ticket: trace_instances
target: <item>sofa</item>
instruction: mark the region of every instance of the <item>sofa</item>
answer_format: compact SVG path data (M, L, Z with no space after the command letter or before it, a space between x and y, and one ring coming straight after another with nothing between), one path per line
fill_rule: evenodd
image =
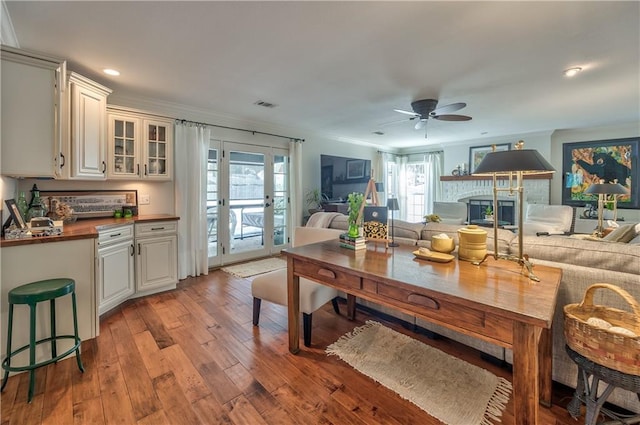
M624 224L601 240L587 235L577 235L523 236L523 253L528 254L534 265L538 264L560 268L563 273L559 290L552 331L553 337L553 381L575 388L577 380L577 368L565 352L564 322L563 307L567 304L581 302L586 290L591 284L604 282L619 286L640 302L640 224ZM393 310L388 310L364 300L357 300L362 304L470 346L501 360L512 363L512 352L506 349ZM410 223L400 220L394 220L395 239L397 243L429 247L432 236L444 233L453 238L458 247L458 229L464 226L441 223ZM640 414L640 401L637 395L617 388L608 398L608 402ZM518 236L510 230L498 229L498 252L518 255ZM596 291L594 303L629 310L625 301L612 291ZM346 216L336 215L322 222L326 227L344 230L348 228ZM493 229L488 229L487 249L493 252Z

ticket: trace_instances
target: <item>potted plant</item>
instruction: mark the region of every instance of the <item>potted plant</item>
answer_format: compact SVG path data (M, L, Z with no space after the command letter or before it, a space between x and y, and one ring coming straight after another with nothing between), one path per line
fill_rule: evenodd
M489 205L485 208L485 213L484 211L485 216L485 220L493 220L493 212L492 207L493 206Z
M358 219L361 206L364 201L364 194L356 192L353 192L348 195L348 220L349 226L348 235L351 237L357 237L360 235Z
M305 201L310 215L314 214L314 213L323 211L322 205L323 197L319 189L315 188L317 189L312 189L307 191L305 195Z

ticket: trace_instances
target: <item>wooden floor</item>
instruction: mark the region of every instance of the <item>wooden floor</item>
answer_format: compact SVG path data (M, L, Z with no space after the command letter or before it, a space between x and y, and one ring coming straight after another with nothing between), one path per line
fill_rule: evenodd
M286 309L263 301L260 327L252 327L252 302L250 294L250 280L233 277L221 271L214 271L208 276L182 281L176 290L130 301L102 318L100 337L83 343L82 358L87 372L80 373L73 358L38 369L34 400L27 405L28 373L11 377L1 397L1 424L154 424L440 424L425 412L351 368L335 357L327 357L324 352L327 345L371 317L359 310L355 323L336 315L329 304L314 314L313 345L296 356L288 354ZM477 352L445 339L431 340L405 329L398 324L374 318L398 330L510 379L509 372L482 360ZM542 408L541 424L576 425L564 408L569 399L567 390L554 390L554 408ZM503 424L516 424L510 403L502 419Z

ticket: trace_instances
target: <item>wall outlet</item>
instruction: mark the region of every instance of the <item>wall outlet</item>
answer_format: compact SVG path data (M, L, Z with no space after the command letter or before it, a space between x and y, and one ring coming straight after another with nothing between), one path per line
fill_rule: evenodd
M141 194L139 199L138 202L139 205L149 205L150 203L150 195L148 194Z

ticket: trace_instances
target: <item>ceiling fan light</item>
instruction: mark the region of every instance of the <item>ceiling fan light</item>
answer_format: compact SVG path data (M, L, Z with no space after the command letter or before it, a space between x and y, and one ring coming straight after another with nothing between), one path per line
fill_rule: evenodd
M573 77L582 71L582 68L580 67L573 67L567 69L563 72L566 77Z

